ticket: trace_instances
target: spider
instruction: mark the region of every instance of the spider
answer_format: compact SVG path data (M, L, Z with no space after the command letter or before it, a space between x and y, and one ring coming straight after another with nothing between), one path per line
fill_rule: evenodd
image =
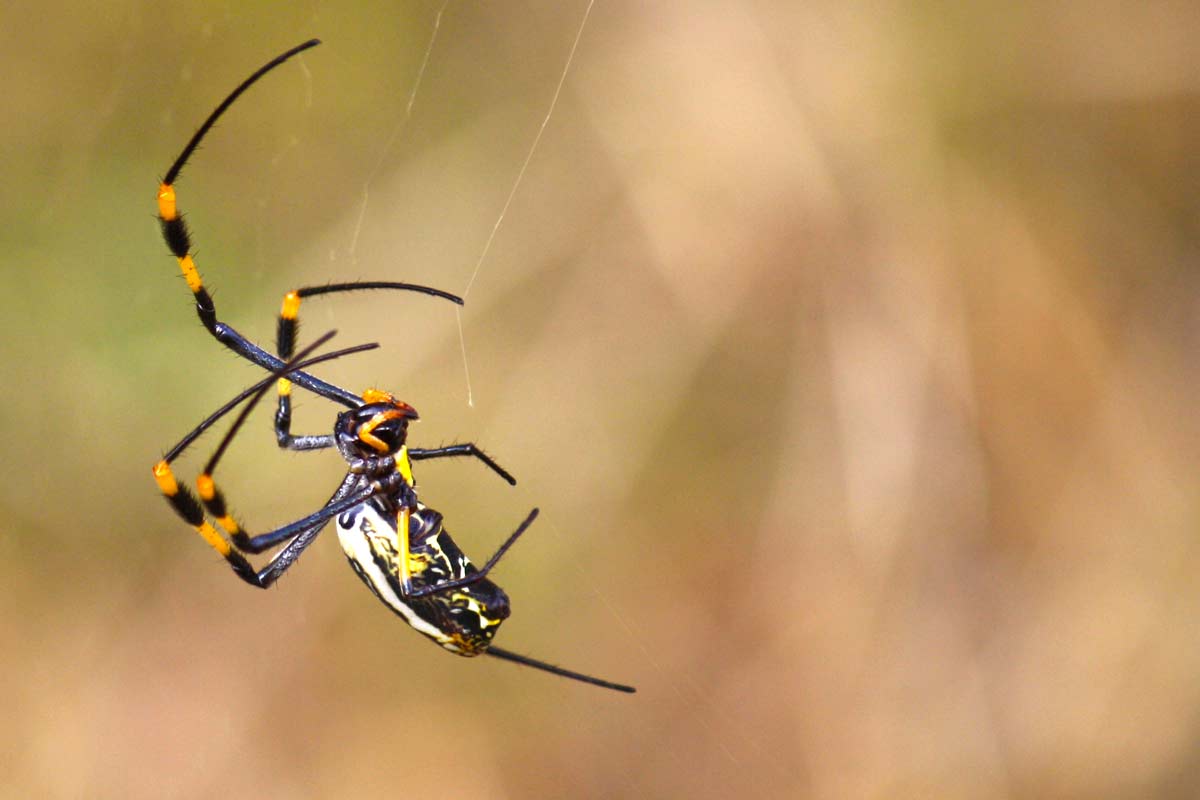
M341 546L355 572L387 607L418 631L450 651L465 656L488 655L606 688L633 693L634 688L575 672L492 646L492 638L510 611L507 594L486 576L537 517L536 507L483 566L477 568L449 536L440 513L418 500L412 461L472 456L513 486L516 479L472 442L428 449L407 446L408 423L419 419L415 409L386 391L370 388L358 395L315 377L305 370L324 361L377 347L374 343L311 357L311 353L334 335L327 334L295 354L299 309L303 298L361 290L401 289L463 304L458 296L426 286L391 281L361 281L298 288L285 294L277 325L276 355L265 351L218 318L213 301L203 284L191 254L191 236L176 205L175 184L183 168L210 129L237 98L263 76L296 55L321 43L315 38L287 50L251 74L205 120L162 179L157 196L162 233L194 297L199 320L219 343L271 374L236 396L193 429L153 467L154 480L173 509L227 562L237 576L254 587L268 588L293 564L329 522L334 519ZM215 467L255 404L268 392L273 383L278 388L274 428L278 447L298 451L336 449L347 464L347 473L329 500L313 514L268 532L252 536L235 520L213 478ZM177 481L170 465L204 432L245 400L249 400L197 479L196 495ZM344 406L329 434L295 435L291 432L291 393L293 384ZM279 547L262 569L253 567L247 557ZM208 521L214 518L222 533Z

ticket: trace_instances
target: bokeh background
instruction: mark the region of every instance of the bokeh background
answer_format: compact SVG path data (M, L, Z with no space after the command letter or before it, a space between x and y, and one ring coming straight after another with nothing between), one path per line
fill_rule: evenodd
M0 597L0 795L7 797L713 797L1194 797L1200 790L1200 499L1197 495L1200 369L1200 8L1193 3L599 3L591 11L557 106L486 258L479 260L553 97L587 3L234 4L193 3L13 4L0 11L4 187L0 202ZM179 195L221 315L253 339L270 343L280 295L295 285L361 278L417 281L469 294L465 312L426 298L364 295L309 302L302 318L309 338L336 327L342 345L377 339L384 349L321 369L333 381L390 388L422 411L415 444L477 440L521 479L516 490L469 462L422 464L421 489L468 551L484 559L533 505L544 515L497 572L516 608L499 639L506 647L639 687L623 696L489 660L454 659L406 628L360 586L328 533L271 592L243 586L157 496L149 466L208 411L260 376L206 336L153 220L156 182L203 117L243 77L278 51L314 35L326 43L274 73L235 106L182 176ZM260 531L314 510L341 476L336 456L278 453L264 407L218 473L245 522ZM302 397L296 429L324 432L334 408ZM210 435L180 472L198 471Z

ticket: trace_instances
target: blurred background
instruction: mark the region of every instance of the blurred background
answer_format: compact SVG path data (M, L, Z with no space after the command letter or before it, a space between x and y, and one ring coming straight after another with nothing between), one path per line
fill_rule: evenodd
M1200 786L1200 548L1196 547L1200 307L1200 8L1193 3L845 4L776 1L733 4L598 2L591 11L553 115L489 250L480 259L554 96L587 3L377 3L348 12L333 4L106 3L103 10L9 4L0 14L5 190L0 200L0 588L0 795L7 797L816 797L1193 797ZM420 464L421 491L475 560L484 560L534 505L543 516L496 571L515 608L498 639L504 647L639 687L628 697L487 659L455 659L405 627L358 583L328 532L270 592L249 589L164 504L149 467L204 415L261 375L207 337L154 221L156 183L200 122L241 79L278 52L315 35L326 43L275 72L232 108L177 184L202 270L223 319L269 345L281 294L298 285L353 279L408 280L468 294L464 312L430 298L367 294L310 301L301 315L307 340L336 327L339 345L378 340L383 349L320 368L330 381L391 389L420 410L414 445L477 441L521 479L514 490L471 461ZM342 475L336 455L279 453L261 408L218 474L246 525L264 531L318 508ZM296 431L327 432L336 407L300 396ZM194 475L218 438L209 434L180 466Z

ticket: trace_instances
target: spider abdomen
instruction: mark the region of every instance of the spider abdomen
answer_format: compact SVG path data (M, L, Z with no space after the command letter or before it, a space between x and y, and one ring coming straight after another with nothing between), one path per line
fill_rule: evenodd
M412 627L452 652L466 656L481 655L487 648L500 624L510 613L507 595L494 583L484 577L468 585L412 596L448 582L467 577L477 571L443 526L439 513L420 504L411 512L408 566L411 577L412 595L402 591L400 552L395 518L369 501L337 516L337 530L341 546L355 572L383 603Z

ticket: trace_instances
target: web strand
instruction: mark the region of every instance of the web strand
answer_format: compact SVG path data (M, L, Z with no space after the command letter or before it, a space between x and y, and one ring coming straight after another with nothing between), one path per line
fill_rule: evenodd
M356 249L363 225L369 200L369 186L377 176L392 148L406 129L412 114L412 110L436 41L444 12L451 0L444 0L435 17L429 40L406 104L403 116L393 129L376 162L363 185L360 208L348 252L352 263L356 263Z
M498 231L512 203L556 107L595 0L589 0L553 95L547 112L536 134L534 139L476 264L470 279L461 296L466 299L489 252Z
M505 202L493 226L462 295L465 302L489 253L498 231L515 197L557 105L595 1L589 0L582 17L546 113L515 179ZM467 403L469 407L474 407L472 388L460 307L456 311L467 392Z

